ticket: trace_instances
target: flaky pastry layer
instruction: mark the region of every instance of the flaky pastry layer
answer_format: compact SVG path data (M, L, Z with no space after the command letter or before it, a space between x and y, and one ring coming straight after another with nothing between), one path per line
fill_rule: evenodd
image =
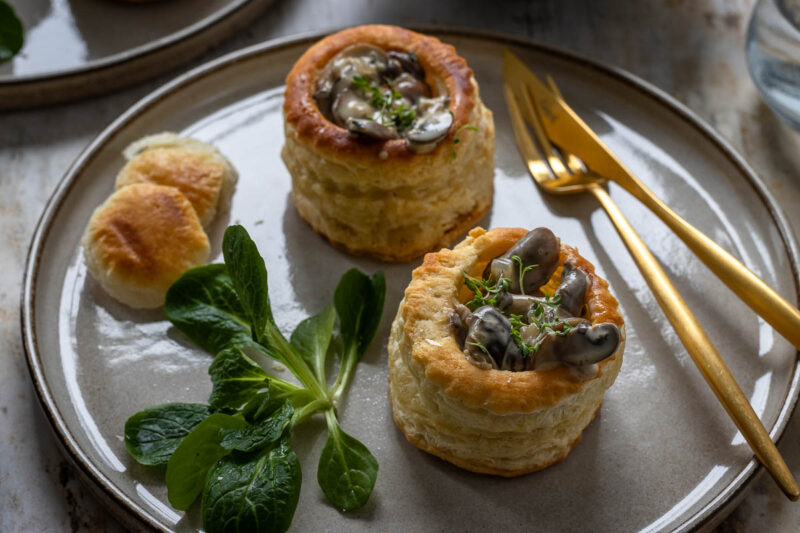
M541 469L565 457L601 406L604 391L613 383L621 365L624 346L624 324L616 300L608 291L607 283L595 274L593 266L570 247L562 244L560 264L569 258L586 274L590 282L586 297L587 317L592 323L611 322L621 327L623 341L615 354L600 363L597 377L580 381L564 365L545 371L514 372L480 368L468 361L456 342L448 319L457 301L466 301L471 295L463 290L463 272L480 275L488 261L503 253L528 232L519 228L497 228L489 232L477 227L454 249L427 254L422 265L414 271L393 325L388 347L390 371L390 396L395 420L410 441L422 449L472 471L508 476L515 476ZM560 277L560 266L546 288L552 293Z
M288 76L284 107L286 140L281 155L292 177L292 199L300 214L316 231L347 252L392 261L408 261L439 247L446 246L478 222L491 208L493 192L495 133L492 113L480 101L477 84L463 59L456 55L454 48L434 38L392 26L373 25L354 28L329 36L313 46L302 56ZM359 42L367 42L386 49L414 51L426 71L430 85L447 87L455 122L447 137L429 154L415 154L408 149L403 139L385 141L356 137L326 119L318 109L312 95L316 75L334 55L346 47Z

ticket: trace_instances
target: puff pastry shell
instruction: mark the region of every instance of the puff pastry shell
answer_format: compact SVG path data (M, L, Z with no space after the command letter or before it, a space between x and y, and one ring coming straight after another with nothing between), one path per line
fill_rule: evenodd
M388 346L390 371L390 397L395 421L411 443L460 467L476 472L510 477L536 471L565 458L600 408L604 392L614 381L621 365L625 339L624 324L615 299L608 291L608 283L594 273L594 267L571 247L562 244L559 264L570 258L587 275L590 281L586 297L587 319L593 323L610 322L620 327L623 339L615 354L600 363L597 377L583 381L577 378L564 365L545 371L513 372L480 368L469 362L458 347L448 319L457 301L466 301L470 295L463 283L462 271L479 276L489 261L507 250L528 232L519 228L499 228L488 231L476 227L455 249L427 254L422 265L415 270L393 324ZM560 265L546 287L552 294L560 279Z
M292 176L292 198L300 214L316 231L329 239L336 246L354 254L369 256L389 261L406 261L450 243L470 228L488 212L492 204L494 163L494 126L492 113L482 105L472 71L452 47L434 38L393 26L371 25L348 29L322 39L303 54L287 77L284 108L286 139L281 156ZM426 82L435 90L447 90L455 123L447 136L430 154L416 154L407 147L404 139L382 141L355 137L323 116L313 98L316 76L334 55L354 43L370 43L383 49L414 52L426 73ZM468 124L476 130L461 128Z

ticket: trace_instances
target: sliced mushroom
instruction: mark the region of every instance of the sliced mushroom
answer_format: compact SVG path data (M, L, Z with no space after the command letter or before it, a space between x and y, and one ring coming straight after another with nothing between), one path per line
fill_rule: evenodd
M447 135L453 124L453 116L447 109L444 100L439 98L421 98L417 108L417 119L412 127L406 134L407 139L412 143L423 144L437 141Z
M493 279L497 279L494 273L504 272L504 276L510 279L509 292L520 294L533 294L548 281L557 267L560 250L560 240L548 229L543 227L534 229L523 237L510 249L504 254L492 261L489 268ZM523 268L532 265L537 265L526 272L523 278L523 288L519 283L519 266L517 262L511 260L515 256L520 257Z
M515 294L502 293L508 297L500 300L497 307L507 315L517 315L526 316L534 303L540 301L542 299L533 297Z
M517 255L521 260L523 268L532 265L537 265L524 275L522 290L528 294L532 293L548 281L557 267L560 250L560 241L549 229L541 227L533 230L520 239L504 256L510 258ZM519 277L518 267L515 263L515 278ZM516 282L512 278L512 283Z
M352 133L364 135L381 140L389 140L398 138L397 130L393 127L383 125L371 119L364 119L348 118L345 124L346 129Z
M348 119L362 119L370 117L374 110L367 100L364 99L358 92L350 90L345 90L338 94L332 106L332 114L337 124L343 125L347 123Z
M572 316L579 316L586 300L586 293L589 281L585 273L579 269L571 262L565 262L561 276L561 283L556 291L556 295L560 295L560 307L568 312Z
M464 352L474 358L480 360L486 355L490 356L494 363L495 367L500 367L505 357L508 344L513 341L511 337L511 326L509 322L496 308L487 305L476 309L466 320L468 331L465 341Z
M355 74L376 79L380 79L383 72L387 70L388 66L389 56L381 49L373 45L365 43L357 43L344 49L333 58L329 62L326 68L330 67L330 74L333 79L354 74L347 71L354 67L356 70Z
M418 61L416 55L412 52L390 51L387 54L389 61L396 61L402 69L419 79L425 79L425 73L424 69Z
M487 266L483 274L484 278L489 278L496 282L498 280L503 277L511 279L509 278L513 275L514 267L514 263L510 258L498 257L491 261Z
M393 81L393 88L404 97L408 99L413 104L419 101L421 98L430 96L430 89L428 85L421 80L407 73L402 73Z
M467 307L459 303L457 303L454 310L450 315L450 324L454 331L456 340L460 349L463 350L464 348L467 331L466 319L471 313Z
M555 348L559 360L570 365L588 365L600 362L614 354L618 347L621 340L620 330L615 324L605 323L593 325L584 321L571 330L563 337L557 337L558 341Z
M512 338L507 345L501 361L498 362L498 366L502 370L512 371L517 372L522 371L527 369L529 358L525 357L516 342Z

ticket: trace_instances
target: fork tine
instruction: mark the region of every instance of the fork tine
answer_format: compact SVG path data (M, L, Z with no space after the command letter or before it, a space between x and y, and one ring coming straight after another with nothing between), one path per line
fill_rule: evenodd
M519 148L530 172L536 181L548 180L553 178L553 173L547 161L536 146L525 124L520 109L513 91L507 80L504 84L505 94L515 136Z
M545 132L540 115L540 110L535 101L531 96L529 86L523 82L523 90L521 95L523 115L531 126L537 141L547 155L546 159L554 174L558 178L566 177L571 172L566 165L559 151L555 150L549 138Z

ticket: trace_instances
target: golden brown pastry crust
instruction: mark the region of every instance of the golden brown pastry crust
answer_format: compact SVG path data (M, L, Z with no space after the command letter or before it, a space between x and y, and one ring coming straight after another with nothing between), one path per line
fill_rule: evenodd
M146 136L133 143L123 153L129 160L119 173L116 180L116 189L137 183L150 183L175 187L183 193L191 203L204 226L208 226L214 218L220 207L226 205L230 198L238 175L230 163L213 145L169 132Z
M449 245L488 213L492 205L494 168L494 126L492 114L480 101L478 86L464 60L456 55L454 48L433 38L391 26L362 26L331 35L313 46L301 57L288 77L284 108L286 141L281 155L292 177L292 199L301 217L335 246L350 253L391 261L409 261L428 251ZM448 135L428 154L416 154L408 150L404 139L385 141L354 137L344 129L328 121L318 109L312 95L316 75L337 52L360 41L383 47L416 51L431 85L443 84L450 93L455 122ZM475 127L457 130L466 123ZM458 134L459 144L452 142Z
M426 342L414 343L413 357L424 366L426 377L468 406L485 408L499 414L531 412L538 408L556 405L565 395L576 394L585 383L574 378L564 365L547 371L510 372L499 370L483 369L469 362L457 345L449 325L449 314L453 309L452 296L457 290L463 303L471 296L463 282L462 269L465 264L469 267L468 273L480 276L487 262L503 253L529 231L521 228L497 228L487 233L483 228L476 228L469 233L469 237L453 250L446 249L426 255L423 264L412 273L412 281L405 293L403 309L406 334L414 338L429 339L442 343L441 348ZM560 264L569 258L576 262L576 266L587 274L591 282L587 292L588 319L593 323L608 322L621 326L624 322L617 310L617 301L608 291L608 283L595 274L593 265L578 255L574 248L562 244ZM601 374L604 367L614 360L614 355L599 364ZM555 280L560 278L560 267L554 275ZM441 310L432 318L431 309Z
M313 97L315 83L317 75L333 56L348 46L360 42L369 43L386 50L398 50L414 52L426 73L426 81L433 89L443 82L450 97L449 109L454 113L454 126L445 140L440 143L436 150L447 150L446 146L451 145L457 129L467 123L475 105L472 71L463 59L457 55L453 46L445 44L437 39L395 26L383 25L366 25L344 30L321 40L309 48L300 58L287 76L284 106L285 121L296 131L298 138L313 143L316 149L335 153L337 157L358 158L379 156L385 159L410 158L418 156L406 146L405 140L373 141L356 139L341 127L328 121L319 110Z
M82 240L87 266L94 276L113 297L132 307L149 308L163 305L165 294L170 285L188 269L204 263L209 253L209 242L195 211L188 199L174 187L143 183L130 185L118 190L94 211Z
M621 365L624 346L624 324L615 299L608 291L608 284L594 272L594 267L572 247L562 244L560 264L569 258L590 280L586 298L587 318L593 323L610 322L620 326L623 340L614 355L598 364L598 376L584 381L575 377L566 366L540 371L513 372L481 368L469 362L457 344L450 325L450 315L457 301L464 302L472 296L463 283L463 271L480 277L487 262L506 251L528 231L520 228L497 228L489 232L477 227L454 249L427 254L422 265L415 270L394 322L389 342L390 392L395 420L412 443L459 466L477 472L514 476L538 470L564 458L579 439L582 430L596 414L606 388L612 384ZM562 270L560 265L544 289L554 293Z

